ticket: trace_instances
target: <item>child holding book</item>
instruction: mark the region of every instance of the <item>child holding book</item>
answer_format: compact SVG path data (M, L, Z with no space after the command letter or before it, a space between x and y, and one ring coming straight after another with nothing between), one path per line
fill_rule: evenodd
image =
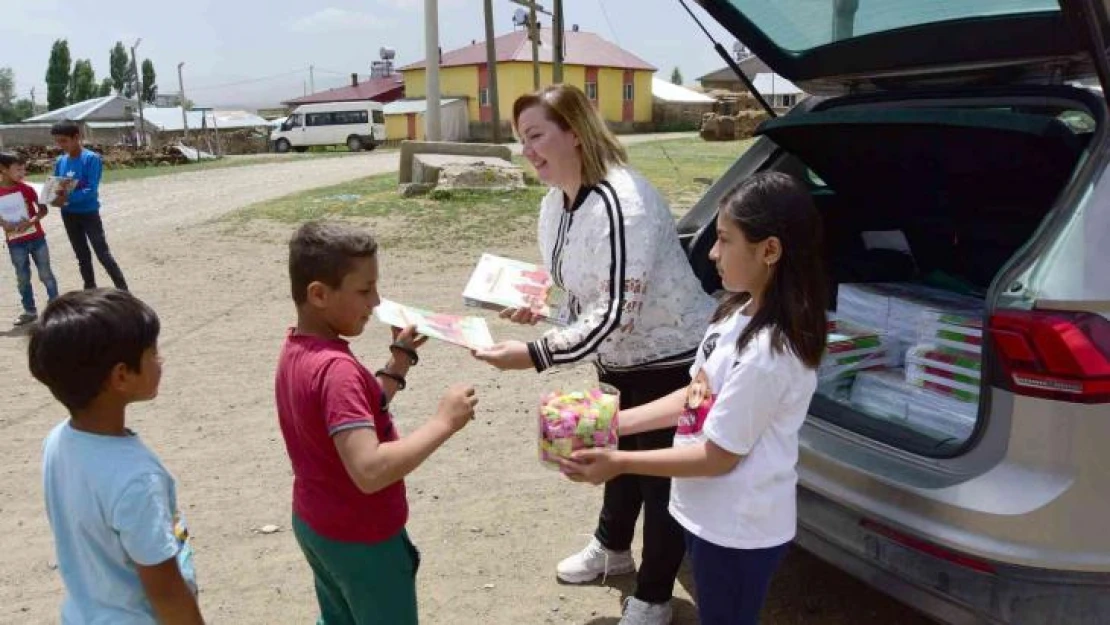
M2 225L10 256L15 272L23 310L13 324L18 327L34 322L38 316L31 279L31 267L33 263L47 292L48 302L58 297L58 285L51 268L49 250L41 221L47 214L48 208L39 201L34 189L25 183L26 163L22 157L14 153L0 152L0 214L13 216L14 220L4 218Z
M55 143L64 153L55 162L54 175L74 181L74 189L62 191L54 205L61 207L62 220L77 260L84 289L96 288L96 281L92 258L93 252L117 288L126 291L128 287L125 278L109 248L100 214L99 187L102 171L102 163L99 155L83 146L78 125L69 120L55 123L50 130Z
M388 408L396 393L406 387L406 372L420 360L416 350L426 339L415 334L415 328L395 329L390 361L373 375L360 363L343 337L359 336L379 301L377 243L366 231L333 223L309 222L299 227L289 243L289 272L298 323L288 332L276 373L276 403L280 425L293 470L293 526L296 539L313 572L322 623L356 625L415 625L418 619L415 580L420 558L406 531L408 512L404 478L473 418L477 399L474 389L463 384L450 387L441 398L436 415L406 437L400 437Z
M673 477L669 510L686 531L687 552L692 562L700 624L705 625L755 625L771 579L796 531L796 496L798 435L816 386L816 371L826 346L826 285L821 254L822 228L806 186L783 173L758 174L741 183L722 200L716 224L718 239L710 253L729 295L714 314L690 372L691 386L651 403L620 413L621 435L678 426L673 448L648 451L581 450L562 466L572 480L601 483L623 474Z

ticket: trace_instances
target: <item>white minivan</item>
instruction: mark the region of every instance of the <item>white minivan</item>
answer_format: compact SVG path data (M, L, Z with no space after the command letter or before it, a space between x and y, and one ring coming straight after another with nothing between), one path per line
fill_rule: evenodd
M346 145L351 151L371 150L385 139L385 122L383 108L380 103L370 101L310 104L297 107L280 126L271 132L271 143L275 151L282 153L292 150L303 151L312 146Z

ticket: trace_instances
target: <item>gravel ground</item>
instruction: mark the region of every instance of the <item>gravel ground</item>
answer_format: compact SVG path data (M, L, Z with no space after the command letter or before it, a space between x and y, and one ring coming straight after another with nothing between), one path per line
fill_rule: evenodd
M162 457L179 481L179 497L195 538L202 606L210 623L240 624L311 623L315 612L310 579L289 529L289 469L272 409L272 370L284 329L292 319L283 259L289 226L257 223L235 230L213 218L256 201L396 169L396 152L381 152L343 158L186 173L106 185L102 193L108 238L135 292L156 308L164 320L161 345L167 364L160 397L131 411L130 423ZM433 410L441 389L454 380L475 383L482 400L479 418L408 479L412 511L410 531L425 555L419 581L423 622L435 624L616 623L629 578L612 578L605 586L563 587L553 579L554 562L582 546L595 521L601 491L568 483L535 461L533 409L542 390L588 384L593 373L585 368L540 377L529 373L497 374L457 348L432 343L395 407L401 431L411 431ZM0 605L0 624L56 623L61 587L42 504L39 468L41 438L64 414L26 371L24 334L0 331L0 377L6 381L6 403L0 418ZM926 622L920 615L796 549L775 581L764 619L765 624L912 625ZM452 312L465 312L454 287L465 279L478 250L382 251L383 292L390 297ZM75 264L58 219L52 216L47 230L62 288L79 285ZM387 330L374 324L352 346L372 367L383 359ZM688 573L684 572L676 592L676 624L695 624ZM11 271L0 271L0 316L19 312ZM531 330L490 320L495 336L526 338ZM534 259L531 244L493 251ZM394 219L373 228L404 228L403 220ZM282 529L271 535L255 531L270 523Z

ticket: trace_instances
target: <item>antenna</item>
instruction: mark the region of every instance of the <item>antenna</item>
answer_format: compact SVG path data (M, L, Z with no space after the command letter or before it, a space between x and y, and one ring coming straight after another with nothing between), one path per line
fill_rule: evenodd
M743 44L738 40L734 42L733 48L734 56L737 60L742 60L747 57L751 56L751 51Z

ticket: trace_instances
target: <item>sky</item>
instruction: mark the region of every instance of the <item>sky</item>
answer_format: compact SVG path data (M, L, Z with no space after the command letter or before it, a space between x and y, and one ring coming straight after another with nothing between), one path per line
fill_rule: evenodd
M73 59L90 58L99 82L108 75L110 49L118 39L128 47L141 37L136 56L153 61L160 93L178 93L176 66L182 61L186 96L198 106L261 108L303 95L309 84L309 67L313 65L316 91L348 84L352 71L367 75L382 46L395 48L397 67L424 59L424 0L342 0L245 2L232 0L193 0L189 2L118 0L79 2L71 0L0 0L4 6L0 29L0 65L13 67L19 97L28 97L33 87L37 103L46 102L45 72L53 40L67 38ZM564 0L565 28L574 24L618 44L659 68L658 76L669 79L672 69L679 66L686 84L692 85L697 77L725 66L711 44L676 0ZM440 44L445 52L484 39L483 0L439 0ZM512 14L519 6L507 0L493 0L495 33L501 35L513 30ZM734 39L691 0L686 1L725 48L731 51ZM550 24L549 16L540 15L541 24ZM540 0L540 4L550 11L550 0Z

